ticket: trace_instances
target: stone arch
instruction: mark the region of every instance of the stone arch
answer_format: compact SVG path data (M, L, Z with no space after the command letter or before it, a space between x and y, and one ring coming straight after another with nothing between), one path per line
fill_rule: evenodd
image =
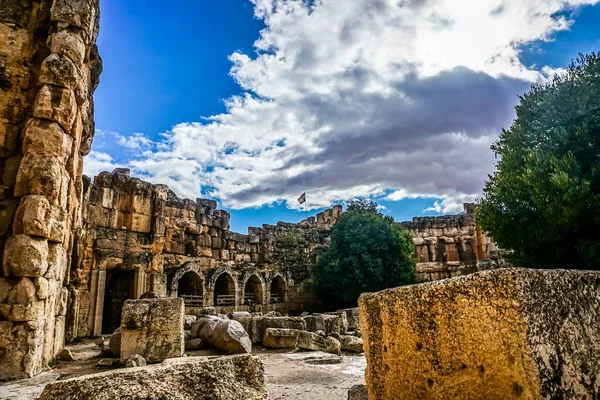
M227 266L221 266L212 273L210 278L206 283L206 289L213 293L213 304L216 306L234 306L237 304L238 282L232 269ZM233 296L233 302L225 304L219 304L219 296Z
M171 284L170 291L173 296L177 293L179 281L186 273L190 272L194 272L198 275L201 280L205 282L205 277L204 273L200 269L200 268L197 264L192 262L186 263L176 271L172 279Z
M269 280L269 294L270 296L269 303L287 303L288 299L288 283L286 279L283 274L277 272L273 274Z
M265 299L266 286L264 278L258 272L254 271L247 271L242 280L242 284L244 299L244 304L248 305L263 304Z

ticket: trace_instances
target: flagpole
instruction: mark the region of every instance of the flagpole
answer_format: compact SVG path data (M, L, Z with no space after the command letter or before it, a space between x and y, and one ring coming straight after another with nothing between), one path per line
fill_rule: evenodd
M306 197L305 195L305 200L304 204L305 208L306 219L308 220L307 206L307 202Z

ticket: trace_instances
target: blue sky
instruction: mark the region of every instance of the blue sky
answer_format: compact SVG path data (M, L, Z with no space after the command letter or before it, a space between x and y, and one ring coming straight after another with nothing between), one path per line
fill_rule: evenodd
M476 199L494 162L489 146L501 129L511 123L516 96L569 63L579 52L600 51L600 6L593 0L571 1L568 7L559 2L531 1L527 10L510 0L481 1L475 6L455 7L450 0L432 0L430 10L397 7L384 1L351 0L345 10L336 11L335 0L326 0L312 8L301 1L255 0L192 1L181 0L170 6L155 0L101 1L101 30L98 44L105 66L95 98L96 137L91 155L86 158L86 172L92 174L118 166L130 166L132 174L154 182L167 183L182 197L214 196L232 214L231 229L244 232L248 226L303 219L305 213L294 200L305 190L313 214L327 205L358 197L372 197L399 221L417 216L459 211L461 202Z

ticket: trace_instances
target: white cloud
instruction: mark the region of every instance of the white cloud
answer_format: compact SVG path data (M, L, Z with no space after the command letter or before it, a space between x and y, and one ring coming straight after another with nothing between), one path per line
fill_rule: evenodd
M98 174L103 171L111 171L115 168L120 167L113 159L112 156L106 153L92 150L84 159L84 164L83 173L88 176L92 178Z
M152 153L148 152L129 163L136 173L156 182L167 183L181 195L195 198L202 188L222 200L226 207L241 208L286 201L289 207L298 207L297 196L306 190L309 207L324 207L336 200L383 194L387 190L395 190L387 199L423 197L443 198L432 208L440 212L462 210L462 201L471 201L480 194L486 175L493 170L494 159L489 147L503 127L508 126L514 116L513 106L531 83L540 81L557 71L547 67L528 68L519 61L519 47L537 40L550 40L555 32L569 28L573 21L556 13L600 0L347 0L342 7L338 0L254 0L256 16L267 24L256 42L257 55L233 53L231 75L246 92L227 101L227 112L213 116L203 123L184 122L174 126ZM152 148L144 135L122 139L133 146Z

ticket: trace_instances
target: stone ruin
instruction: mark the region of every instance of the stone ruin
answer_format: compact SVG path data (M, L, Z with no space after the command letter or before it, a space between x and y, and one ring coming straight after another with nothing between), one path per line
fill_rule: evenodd
M75 233L81 222L82 176L83 156L89 153L94 133L93 108L93 92L98 84L102 65L95 43L99 27L98 0L6 0L0 5L0 251L2 255L2 273L0 277L0 379L33 376L53 360L64 344L69 284Z

